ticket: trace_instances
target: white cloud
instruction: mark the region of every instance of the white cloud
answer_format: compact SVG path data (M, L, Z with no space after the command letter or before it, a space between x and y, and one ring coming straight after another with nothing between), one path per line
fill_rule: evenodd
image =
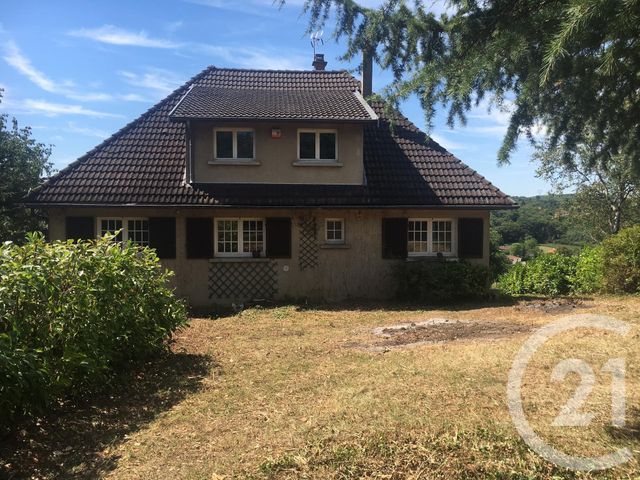
M97 129L86 127L79 126L73 122L69 122L67 126L67 130L72 133L80 134L81 135L103 139L107 138L109 135L107 132Z
M25 57L13 40L9 40L5 45L5 51L4 60L17 71L25 76L42 89L48 92L55 92L59 87L43 73L34 67L26 56Z
M468 149L468 146L451 140L438 134L431 133L429 136L437 143L443 147L448 150L464 150Z
M21 102L16 102L12 104L16 110L28 113L39 113L47 116L68 115L72 115L85 116L99 118L121 118L122 115L104 112L88 109L80 105L65 104L49 102L44 100L39 100L27 99Z
M34 66L31 61L20 49L14 41L10 40L5 44L5 53L3 57L6 62L18 72L27 77L30 81L43 90L50 93L59 94L71 99L81 101L106 101L112 99L112 95L100 92L79 92L74 89L75 85L72 81L68 81L56 82Z
M474 125L467 126L466 131L492 135L502 138L506 134L510 121L511 116L515 109L513 101L509 100L505 100L502 106L497 106L486 100L480 103L467 117L473 120ZM536 137L540 138L546 135L547 130L544 125L538 123L532 126L532 134Z
M150 92L155 96L158 94L164 96L170 93L183 83L184 79L172 72L167 70L155 68L151 68L143 73L135 73L128 71L120 71L119 73L127 83L133 86L143 88Z
M139 94L131 93L127 94L124 94L118 95L118 98L125 101L134 102L148 102L152 100L152 99L147 98Z
M134 46L152 48L170 49L179 47L180 44L164 39L152 38L144 31L135 32L126 30L112 25L105 25L101 27L91 29L83 28L68 32L68 35L77 37L86 38L99 42L113 45L126 46Z
M164 25L164 29L169 32L173 33L180 29L184 26L184 22L182 20L178 20L178 21L169 22Z
M230 64L246 68L264 69L287 70L309 69L310 58L308 54L297 53L278 51L269 51L258 48L231 47L203 44L197 44L193 47L203 54L209 55L217 57Z

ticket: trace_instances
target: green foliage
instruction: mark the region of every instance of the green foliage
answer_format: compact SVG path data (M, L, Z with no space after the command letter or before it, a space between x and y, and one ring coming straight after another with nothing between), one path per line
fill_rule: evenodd
M606 161L593 161L590 154L601 147L594 134L588 136L589 143L579 146L576 152L565 152L565 146L551 148L546 145L539 146L536 156L539 164L537 174L549 181L559 190L572 189L576 192L569 205L570 217L573 223L581 228L590 240L600 241L608 235L617 233L623 227L640 221L640 171L629 156L611 154L606 156Z
M640 158L640 104L638 98L640 62L637 41L640 36L640 0L621 0L545 2L529 0L450 0L450 13L437 17L431 12L429 2L387 1L378 8L366 8L353 0L306 0L304 9L310 16L309 30L321 28L330 18L336 20L335 37L346 37L348 44L344 58L353 59L364 49L371 50L380 67L392 70L394 81L386 93L393 103L417 94L425 113L427 125L432 126L438 103L448 108L448 123L466 122L466 112L484 102L509 113L510 120L498 158L505 163L522 135L532 140L540 123L546 128L550 149L562 143L567 154L574 152L586 141L587 126L594 126L599 147L589 152L589 160L606 162L609 154L620 154L632 159L638 165Z
M640 293L640 225L635 226L623 229L617 234L609 237L602 242L603 288L605 292L612 293Z
M596 293L602 290L604 277L603 249L600 245L595 247L586 247L579 253L574 280L574 291L577 293Z
M51 173L51 165L48 160L51 152L50 148L35 141L32 137L30 127L19 128L15 119L9 124L7 114L1 114L0 119L0 241L23 241L25 236L26 232L44 229L45 225L41 216L24 207L23 202L29 191L38 186L42 181L43 177Z
M491 219L491 226L501 235L503 244L510 244L524 241L527 236L531 236L540 244L560 242L572 244L576 243L583 244L588 241L592 241L591 232L585 230L586 226L576 224L573 215L570 210L573 203L573 195L560 195L556 194L531 197L512 197L519 204L519 209L492 212Z
M505 292L511 294L565 295L571 293L576 269L577 258L559 255L543 254L527 262L516 264L504 275L498 281L499 288Z
M510 251L511 255L517 256L526 259L530 259L535 258L541 254L541 251L535 238L527 236L523 243L515 243L511 245Z
M109 385L115 374L134 362L163 351L175 330L186 323L186 310L184 304L175 298L167 284L169 273L162 270L154 251L129 244L122 246L106 238L90 242L61 242L47 243L41 234L30 234L23 247L9 242L0 246L0 371L0 418L8 419L45 410L50 402L61 395L81 395Z
M507 271L510 265L510 263L505 253L499 249L501 243L501 239L500 235L493 227L490 231L490 274L492 282Z
M398 268L396 274L398 289L398 297L403 300L416 301L431 303L444 303L456 300L482 297L489 293L490 271L486 266L467 262L425 261L411 261L401 264Z

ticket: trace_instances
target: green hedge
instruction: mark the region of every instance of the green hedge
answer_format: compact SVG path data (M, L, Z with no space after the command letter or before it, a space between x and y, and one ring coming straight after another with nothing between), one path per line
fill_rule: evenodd
M456 300L482 297L488 294L490 285L490 272L488 267L463 261L457 262L435 261L418 261L403 262L398 268L396 274L398 289L398 296L400 300L418 301L430 303L444 303Z
M509 271L498 279L499 288L509 294L565 295L571 293L578 258L552 254L543 254L531 260L513 265Z
M617 294L640 293L640 225L623 229L617 234L607 238L598 246L584 248L577 257L545 254L527 262L514 265L498 281L498 286L508 294L566 295L572 293L612 293Z
M0 246L0 418L10 419L44 411L52 401L62 395L80 395L108 386L116 374L132 363L165 350L173 332L187 323L186 309L182 301L177 300L168 286L169 273L162 269L153 250L128 245L122 246L106 238L89 242L59 242L47 243L41 235L29 235L26 245L19 246L8 242Z
M640 225L623 229L617 234L607 238L601 243L602 251L602 264L603 290L608 293L640 293Z

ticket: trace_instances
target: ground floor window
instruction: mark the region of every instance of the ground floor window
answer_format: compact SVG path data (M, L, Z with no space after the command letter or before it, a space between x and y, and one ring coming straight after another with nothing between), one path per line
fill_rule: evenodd
M332 219L326 219L325 224L325 239L327 243L336 244L340 244L344 243L345 239L344 230L344 219L330 218Z
M102 237L107 234L116 234L116 241L130 241L135 244L142 246L149 246L149 221L145 218L98 218L98 236Z
M263 256L265 249L264 241L265 237L265 223L263 219L242 218L230 219L216 219L215 239L216 251L216 255L221 256Z
M410 256L415 256L436 254L440 253L446 255L454 254L454 243L453 239L454 223L451 219L408 219L407 242L407 251Z

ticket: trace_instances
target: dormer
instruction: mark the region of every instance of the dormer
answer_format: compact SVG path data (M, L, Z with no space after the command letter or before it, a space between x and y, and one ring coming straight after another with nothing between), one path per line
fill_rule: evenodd
M206 86L200 85L190 88L170 113L171 121L183 122L187 125L188 155L188 178L191 183L232 183L364 185L364 164L363 160L364 126L378 121L377 116L361 95L358 84L347 72L316 71L305 72L269 72L269 83L262 81L259 71L244 71L255 75L257 81L253 84L241 74L243 81L224 85Z

